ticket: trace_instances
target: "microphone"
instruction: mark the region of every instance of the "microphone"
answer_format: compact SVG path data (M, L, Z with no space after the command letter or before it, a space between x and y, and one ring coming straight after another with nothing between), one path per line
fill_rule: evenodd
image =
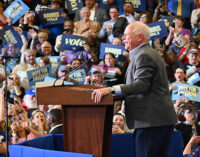
M69 77L70 74L71 74L75 71L79 69L79 68L83 66L90 61L95 57L96 57L96 54L93 56L90 55L90 58L86 60L81 64L69 73L69 74L65 75L65 77L63 79L62 86L64 86L64 82L67 77ZM62 77L64 76L62 76L58 78L54 81L53 86L54 88L56 83L61 77Z

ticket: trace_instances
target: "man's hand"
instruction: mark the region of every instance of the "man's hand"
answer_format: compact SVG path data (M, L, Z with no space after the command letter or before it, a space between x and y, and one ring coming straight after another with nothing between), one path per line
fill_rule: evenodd
M94 92L92 92L92 96L91 99L94 100L95 103L100 103L103 97L103 96L107 95L111 93L111 89L109 88L102 88L100 89L94 90Z

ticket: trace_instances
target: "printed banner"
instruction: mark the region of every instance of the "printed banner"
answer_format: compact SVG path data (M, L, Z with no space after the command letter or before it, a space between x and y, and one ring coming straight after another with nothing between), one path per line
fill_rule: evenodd
M70 14L72 14L76 12L76 10L81 9L83 7L83 3L82 0L67 0L64 2L66 2L69 15Z
M100 54L99 59L103 59L105 55L105 54L110 52L114 54L116 59L117 61L118 59L121 55L123 55L124 50L125 52L125 47L120 45L116 45L105 43L101 43L100 52Z
M139 12L147 10L146 9L146 0L135 0L131 3L134 5L134 11Z
M63 9L61 8L59 9L51 9L43 11L40 11L39 14L40 24L42 25L46 25L46 26L50 25L63 24L64 24L65 20L66 19L62 16L60 16L61 12L63 12Z
M193 101L200 102L200 87L184 83L173 83L173 86L174 84L177 88L177 89L172 91L172 100L176 100L181 97L186 97L191 101Z
M195 73L191 76L190 76L187 82L188 83L192 85L193 85L198 82L200 81L200 77L199 73Z
M150 29L151 34L150 37L151 35L150 40L152 40L158 39L168 36L168 32L166 27L164 21L158 21L160 22L155 22L147 25L151 28Z
M81 70L77 70L70 74L69 77L70 78L78 82L78 84L84 84L85 80L86 74L84 69L79 69Z
M49 75L50 69L50 65L46 65L46 66L39 68L27 71L28 80L29 82L29 86L34 86L36 82L40 82L44 80L45 77Z
M48 58L49 58L51 63L50 64L50 69L49 76L54 77L56 77L56 71L59 64L59 56L48 56ZM39 61L41 57L36 57L36 61L39 65Z
M20 50L23 44L19 34L16 32L12 26L8 26L3 28L4 34L3 33L4 42L1 44L0 49L1 56L5 56L18 57L20 54Z
M160 20L158 21L164 21L166 27L168 27L172 25L174 20L174 16L162 16Z
M110 67L102 65L93 65L90 70L89 73L90 74L94 73L92 72L98 69L99 70L104 71L102 70L107 71L104 75L104 77L111 78L115 78L117 73L116 74L116 69L120 69L117 67Z
M3 36L6 42L8 43L12 43L17 47L21 47L23 45L20 35L14 30L13 26L8 26L3 28L4 34Z
M63 34L62 37L60 50L68 50L79 51L83 51L84 49L84 47L83 46L88 43L88 39L84 37L75 35L67 34Z
M24 3L23 2L22 0L15 0L14 2L10 4L8 8L4 11L4 13L8 19L10 16L13 20L12 19L12 24L13 24L25 14L30 8Z

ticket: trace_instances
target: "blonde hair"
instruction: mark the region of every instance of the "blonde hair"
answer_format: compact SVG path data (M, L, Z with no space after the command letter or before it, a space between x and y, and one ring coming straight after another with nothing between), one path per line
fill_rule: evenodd
M46 121L45 113L43 111L39 110L36 110L32 112L32 115L29 121L29 126L33 128L34 128L34 125L32 121L34 118L37 112L38 114L39 112L43 114L45 118ZM44 131L48 131L48 129L47 122L45 122L43 126L44 127Z
M25 57L32 53L34 53L35 56L36 52L33 50L27 49L25 50L23 51L25 52L22 52L20 60L20 64L21 64L23 69L26 70L28 67L27 63L25 58L27 58ZM33 66L33 67L37 67L38 65L35 59Z
M39 37L43 36L47 38L48 41L48 34L45 32L39 32L37 35L37 37Z

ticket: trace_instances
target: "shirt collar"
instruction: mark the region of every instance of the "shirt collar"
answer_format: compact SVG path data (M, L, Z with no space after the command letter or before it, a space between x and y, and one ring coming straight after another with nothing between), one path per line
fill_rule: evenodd
M50 129L49 133L50 133L56 128L63 125L64 124L59 124L54 126Z
M148 43L149 42L146 42L142 44L131 50L129 54L129 55L130 60L133 56L138 50L139 49L144 45Z

